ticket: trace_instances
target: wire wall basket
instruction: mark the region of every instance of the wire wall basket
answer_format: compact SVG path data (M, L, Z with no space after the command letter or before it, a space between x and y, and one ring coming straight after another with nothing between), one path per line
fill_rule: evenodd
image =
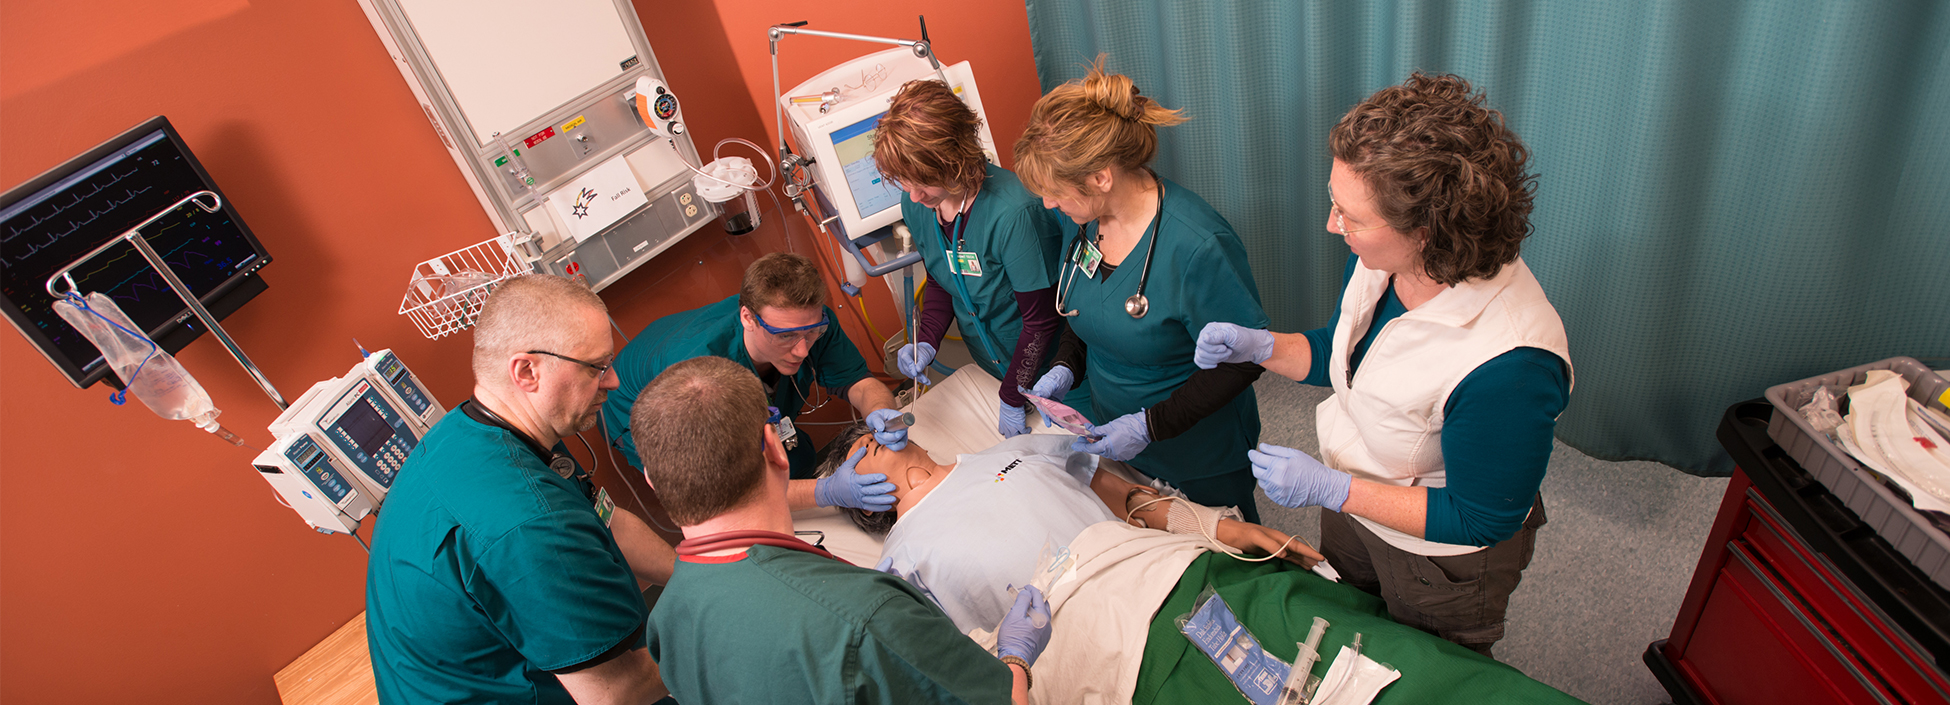
M529 268L514 247L514 238L525 236L509 233L490 240L420 263L409 281L399 313L411 318L422 334L433 340L471 327L488 295L501 282L528 272Z

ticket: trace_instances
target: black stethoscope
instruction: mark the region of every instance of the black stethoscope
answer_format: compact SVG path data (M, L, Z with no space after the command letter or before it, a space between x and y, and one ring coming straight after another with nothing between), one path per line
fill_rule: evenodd
M1144 293L1148 280L1149 267L1159 238L1159 230L1162 220L1163 194L1162 179L1151 173L1157 188L1158 205L1154 216L1151 235L1136 292L1125 300L1124 309L1133 319L1142 319L1148 311L1148 300ZM1065 311L1064 303L1075 281L1074 271L1081 268L1077 261L1088 223L1080 224L1068 257L1068 266L1060 278L1056 309L1060 316L1070 317L1078 315L1078 310Z

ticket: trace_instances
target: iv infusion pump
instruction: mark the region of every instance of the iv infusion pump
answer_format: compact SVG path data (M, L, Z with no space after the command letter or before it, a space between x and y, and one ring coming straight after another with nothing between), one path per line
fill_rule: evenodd
M291 508L316 530L325 533L353 533L364 518L378 509L406 459L445 411L415 375L389 350L380 350L357 363L343 376L316 383L269 426L277 440L256 458L253 465Z

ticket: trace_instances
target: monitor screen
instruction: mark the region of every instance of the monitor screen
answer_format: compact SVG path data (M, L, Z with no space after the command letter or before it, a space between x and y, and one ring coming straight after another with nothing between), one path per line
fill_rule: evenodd
M165 118L158 116L0 196L0 292L9 320L79 387L85 387L109 373L98 350L54 311L45 286L46 279L69 263L193 193L206 190L222 194ZM263 288L261 278L251 275L271 259L225 198L216 213L186 203L143 229L143 238L216 317L224 316ZM187 306L131 244L120 243L71 271L80 293L100 292L108 296L146 333L175 353L204 327L190 320Z
M840 162L860 218L864 219L886 209L899 205L902 191L882 176L873 157L873 135L884 112L832 132L830 138Z

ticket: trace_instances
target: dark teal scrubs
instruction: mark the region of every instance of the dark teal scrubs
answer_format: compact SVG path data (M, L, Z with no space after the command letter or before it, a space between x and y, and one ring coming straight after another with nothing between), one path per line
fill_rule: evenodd
M661 318L645 327L618 355L614 364L619 378L620 388L609 392L603 410L605 434L632 466L642 468L629 428L630 411L639 393L663 370L679 362L700 356L721 356L757 372L744 342L737 294L719 302ZM789 418L797 418L815 384L825 387L836 403L847 403L846 391L871 374L863 358L843 330L830 306L823 311L832 324L811 347L808 357L795 375L778 377L768 402ZM793 479L811 478L817 463L815 449L801 431L802 440L788 451Z
M649 624L648 648L675 700L684 703L763 703L783 705L829 703L1009 703L1013 678L1009 668L958 630L950 619L903 579L806 552L761 545L731 556L681 556Z
M1014 294L1053 288L1062 230L1057 216L1043 206L1040 198L1028 192L1013 172L988 164L986 178L965 218L968 224L952 226L945 233L935 210L902 195L902 214L923 257L928 276L953 295L955 318L966 346L976 363L993 377L1003 380L1024 323ZM949 250L976 253L980 266L961 276L950 265ZM1033 360L1024 364L1040 366L1046 360ZM1045 357L1055 353L1053 344Z
M647 615L635 578L613 537L593 508L588 481L559 476L513 433L477 422L458 409L446 414L404 464L386 500L374 534L367 577L367 636L379 699L383 703L479 702L574 703L551 672L582 664L610 650L644 627Z
M1090 278L1066 261L1058 294L1066 311L1080 311L1067 322L1087 348L1086 371L1091 405L1082 411L1098 425L1164 401L1198 369L1192 359L1196 337L1208 322L1226 322L1260 330L1269 326L1244 249L1228 223L1193 191L1163 179L1162 222L1155 233L1157 244L1146 291L1150 309L1142 319L1126 314L1125 300L1135 293L1154 234L1151 227L1113 272ZM1150 475L1174 483L1244 473L1245 506L1251 507L1251 476L1246 451L1256 445L1261 430L1255 395L1250 388L1179 436L1152 443L1129 463ZM1068 252L1076 235L1073 227L1062 252ZM1084 237L1094 239L1097 225L1091 223Z

